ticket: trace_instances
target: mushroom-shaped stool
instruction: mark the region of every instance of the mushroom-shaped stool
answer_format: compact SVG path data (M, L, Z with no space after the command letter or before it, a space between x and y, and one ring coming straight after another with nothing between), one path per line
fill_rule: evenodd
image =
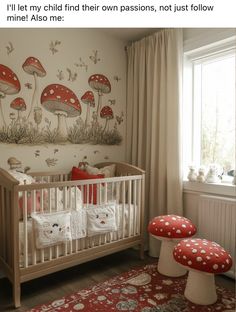
M231 257L219 244L203 239L198 238L196 239L187 239L183 240L176 245L173 252L174 258L181 265L189 270L187 282L184 295L190 301L196 304L203 305L209 305L215 303L217 300L214 278L214 274L226 272L232 267L232 261Z
M182 267L174 260L173 253L173 249L178 242L184 238L192 237L196 232L196 228L192 222L187 218L175 215L163 215L154 218L149 222L148 229L149 232L153 237L162 241L159 259L157 268L160 273L167 276L173 277L177 277L186 274L187 270Z

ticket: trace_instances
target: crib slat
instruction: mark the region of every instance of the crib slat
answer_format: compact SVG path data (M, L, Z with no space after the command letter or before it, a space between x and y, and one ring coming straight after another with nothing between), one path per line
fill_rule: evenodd
M133 181L129 180L128 183L128 227L127 229L128 233L128 237L132 236L131 235L131 220L132 222L131 215L131 208L132 210L131 201L132 186L131 182ZM133 211L132 213L132 218L133 216Z
M51 197L52 191L51 193L51 188L49 188L47 189L47 193L48 209L50 214L52 211L52 204ZM53 260L52 259L53 250L52 247L49 247L49 261Z
M63 211L67 211L67 188L65 187L63 187ZM66 256L68 251L67 241L65 241L64 244L64 256Z
M36 264L37 254L37 253L34 242L34 238L33 227L32 228L31 243L32 259L32 264L34 265ZM36 211L36 190L32 190L31 192L32 208L32 212L35 213Z
M24 267L27 268L28 266L28 232L27 215L27 191L24 191L22 197L23 195L23 219L24 239Z
M125 201L125 181L122 181L122 238L126 237L125 236L125 230L126 226L125 217L125 204L126 206Z
M44 208L43 204L44 206L43 199L43 189L42 189L38 192L40 192L40 202L41 200L40 205L40 212L42 213L44 212ZM44 263L44 255L45 257L44 249L41 249L40 255L41 257L41 263Z
M141 227L140 226L141 221L140 216L141 208L140 210L141 206L141 193L142 195L141 188L141 180L138 180L138 196L137 211L137 217L138 215L137 222L137 233L140 234Z
M56 188L58 187L54 188L55 196L55 204L54 202L56 213L58 210L58 188ZM57 245L56 244L55 249L56 253L55 256L56 260L59 256L59 246Z
M136 235L136 231L137 217L137 182L136 180L132 181L134 182L133 193L133 203L134 207L133 212L133 233L134 237Z
M1 217L3 222L1 222L1 226L2 234L1 236L2 240L2 253L3 259L6 259L6 221L5 223L6 217L5 211L6 207L5 198L5 193L6 189L2 186L1 187Z

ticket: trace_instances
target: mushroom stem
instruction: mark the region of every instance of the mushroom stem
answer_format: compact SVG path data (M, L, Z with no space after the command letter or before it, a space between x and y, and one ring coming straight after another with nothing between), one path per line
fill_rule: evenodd
M37 107L38 107L37 96L38 98L38 85L37 74L38 73L34 72L34 90L31 102L31 105L29 113L27 119L28 120L32 113L34 106Z
M106 118L105 126L104 127L103 132L105 132L108 122L108 118Z
M100 108L102 104L102 95L103 95L101 91L99 89L98 94L98 101L97 112L97 116L99 114Z
M88 103L87 108L86 116L85 123L85 127L87 127L89 119L90 113L90 106Z
M1 97L0 98L0 113L1 111L0 116L0 125L3 125L4 129L6 127L6 123L4 118L3 109L2 111Z
M187 282L184 295L187 299L196 304L201 305L207 305L214 304L217 300L217 296L215 286L215 279L214 274L206 273L194 270L190 270L188 276Z
M20 120L20 111L18 109L16 122L18 123Z
M164 239L158 238L162 240L161 248L160 253L158 264L158 270L161 274L172 277L177 277L185 275L187 271L180 265L174 260L173 253L173 249L176 244L175 240L168 239L162 238Z
M55 111L55 116L56 114L58 118L57 135L59 140L62 141L66 141L67 139L67 128L66 121L67 113L62 111Z

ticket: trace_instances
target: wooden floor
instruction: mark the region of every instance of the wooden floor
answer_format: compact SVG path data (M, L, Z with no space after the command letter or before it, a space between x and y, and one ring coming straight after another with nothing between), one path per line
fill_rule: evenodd
M128 270L131 268L147 263L155 262L157 260L146 256L144 260L140 260L138 252L132 249L118 253L96 260L59 272L22 284L21 306L22 307L16 310L13 308L12 301L11 286L7 279L0 279L0 312L15 311L19 312L23 311L27 311L34 306L46 303L76 291L96 284ZM217 277L217 284L235 291L235 284L233 280L223 276Z

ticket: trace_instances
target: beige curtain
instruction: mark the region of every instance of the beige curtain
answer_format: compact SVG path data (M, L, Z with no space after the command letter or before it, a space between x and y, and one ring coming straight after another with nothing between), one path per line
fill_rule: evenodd
M180 215L183 213L182 198L182 184L180 162L181 158L180 153L180 104L182 83L181 79L182 75L182 30L178 29L166 29L132 44L127 50L128 62L127 85L127 161L146 170L146 224L152 218L157 215L173 213ZM157 241L150 237L149 242L149 254L156 257L159 253Z

